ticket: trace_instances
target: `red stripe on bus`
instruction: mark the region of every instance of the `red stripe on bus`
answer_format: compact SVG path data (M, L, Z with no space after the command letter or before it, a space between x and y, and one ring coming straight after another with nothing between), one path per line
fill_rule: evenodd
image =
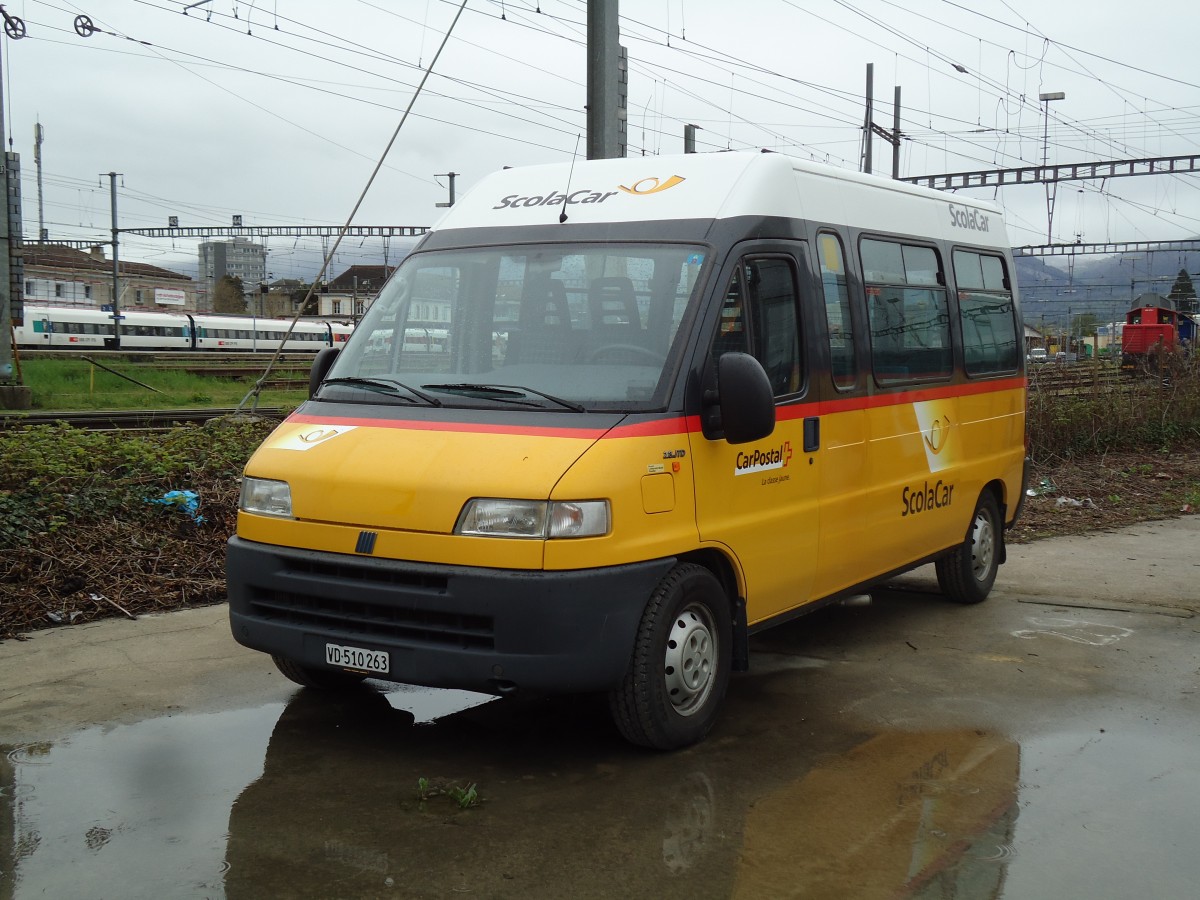
M290 423L377 428L389 428L405 430L539 436L573 438L594 440L604 436L606 429L594 427L574 428L535 426L521 426L465 422L441 422L429 420L385 419L327 416L316 416L294 412L286 421Z
M386 419L311 415L295 412L286 420L291 423L430 431L555 437L594 440L682 435L701 432L700 416L672 416L605 429L594 427L577 428L484 423L460 421L441 422L432 420ZM801 418L861 410L876 409L927 401L1026 388L1026 379L1020 376L1001 380L922 388L889 394L820 401L810 401L780 406L776 410L777 421L791 421Z

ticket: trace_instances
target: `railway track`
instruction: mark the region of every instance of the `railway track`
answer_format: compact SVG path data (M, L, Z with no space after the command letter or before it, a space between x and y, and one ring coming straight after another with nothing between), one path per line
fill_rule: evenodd
M0 416L0 428L5 429L26 426L51 424L61 422L77 428L100 431L130 430L159 431L186 424L202 424L212 419L235 414L236 408L209 408L203 409L123 410L67 412L25 413L11 413ZM260 408L252 412L243 409L243 414L269 418L282 419L285 411L279 408Z
M1081 363L1068 365L1038 364L1028 366L1026 372L1030 391L1058 395L1084 394L1099 390L1118 391L1129 385L1130 381L1112 364L1095 364Z
M126 410L0 414L0 429L63 422L75 427L93 430L163 430L182 424L202 424L211 419L234 414L237 408L208 408L204 409ZM1067 366L1050 365L1030 366L1027 370L1029 391L1055 395L1085 394L1098 390L1118 390L1132 382L1113 366L1080 364ZM227 354L198 353L177 355L191 358L174 360L164 366L161 360L154 360L155 367L197 368L206 367L227 377L250 377L260 372L250 354ZM260 408L252 413L264 417L282 419L285 412L280 408ZM292 379L299 379L302 373L295 371L286 373ZM286 362L293 365L299 362L294 355ZM40 351L45 354L66 355L56 351ZM119 355L136 358L140 354L124 353ZM269 355L263 355L263 363Z

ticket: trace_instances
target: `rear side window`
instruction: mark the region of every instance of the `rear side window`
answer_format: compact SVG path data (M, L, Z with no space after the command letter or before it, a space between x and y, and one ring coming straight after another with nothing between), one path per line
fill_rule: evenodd
M842 243L835 234L824 233L818 236L818 251L824 298L830 358L831 376L835 387L840 390L852 389L857 381L857 366L854 344L854 333Z
M892 241L863 239L860 247L867 301L873 372L876 383L883 386L948 379L953 365L947 292L939 254L933 248Z
M984 375L1015 372L1019 364L1019 340L1013 299L1004 259L997 255L956 249L952 255L963 341L964 366L968 375Z

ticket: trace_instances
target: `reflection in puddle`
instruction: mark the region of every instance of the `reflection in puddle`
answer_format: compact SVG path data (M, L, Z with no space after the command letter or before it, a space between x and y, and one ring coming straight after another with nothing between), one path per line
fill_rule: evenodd
M709 843L715 838L716 810L715 790L707 776L701 772L693 772L685 776L680 788L668 804L664 816L664 833L662 843L662 859L668 871L673 875L679 875L692 868L707 851Z
M40 743L5 749L0 771L0 897L185 896L220 896L228 809L239 792L260 774L267 738L282 706L276 706L210 715L178 715L125 726L89 729L56 743Z
M962 884L991 886L970 896L998 896L1004 868L984 859L1011 838L1020 755L1014 743L976 731L881 736L834 755L805 752L787 733L723 748L718 740L678 754L646 754L631 750L595 723L594 711L564 702L471 711L419 729L373 694L342 698L338 703L300 694L286 708L271 738L262 777L243 792L230 814L227 896L347 894L382 897L391 885L407 885L414 894L469 893L485 897L638 896L833 896L950 895ZM480 783L484 805L464 812L442 797L420 801L413 788L419 778L451 784Z
M745 689L736 715L704 745L671 755L633 751L614 734L588 698L480 703L480 695L394 690L336 696L301 690L286 704L205 716L181 715L128 726L83 731L61 742L5 749L0 757L0 897L384 897L473 895L483 897L946 897L1113 896L1109 854L1122 847L1123 889L1145 874L1146 896L1186 896L1198 873L1190 849L1191 798L1200 795L1200 779L1186 747L1138 736L1058 734L1016 742L983 730L835 734L837 717L811 704L807 720L767 716L776 700ZM418 780L447 786L478 784L482 803L461 810L445 792L420 797Z
M389 683L381 683L386 689L386 697L393 708L408 712L416 724L427 724L457 713L497 700L494 696L469 691L452 689L434 690L408 685Z
M871 739L762 798L746 813L745 848L734 895L740 897L871 897L912 896L989 898L1001 896L1004 867L978 865L998 843L1010 841L1016 815L1019 750L1014 742L981 732L959 730L942 733L887 733Z

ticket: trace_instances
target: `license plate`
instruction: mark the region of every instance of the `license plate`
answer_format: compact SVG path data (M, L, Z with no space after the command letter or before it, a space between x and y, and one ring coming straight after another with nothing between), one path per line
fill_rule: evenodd
M382 651L371 650L350 646L327 643L325 647L325 657L327 663L334 666L378 673L387 674L390 670L389 653Z

